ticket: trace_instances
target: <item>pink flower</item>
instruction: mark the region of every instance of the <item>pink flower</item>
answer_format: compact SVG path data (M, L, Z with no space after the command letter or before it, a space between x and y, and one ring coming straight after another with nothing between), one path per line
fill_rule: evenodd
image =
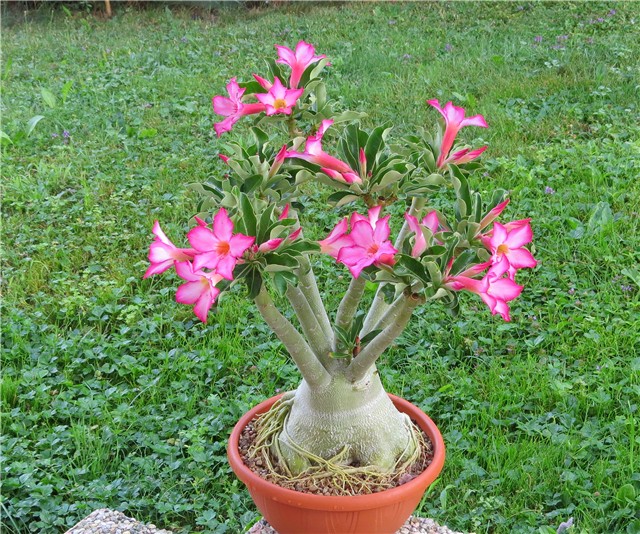
M409 214L410 213L405 213L405 218L411 231L415 233L415 241L411 253L412 257L419 257L427 248L427 243L423 232L422 227L428 228L432 234L436 234L438 231L440 226L436 211L432 211L426 215L420 223L416 217Z
M322 172L334 179L341 182L349 184L354 183L362 183L361 179L356 172L351 169L348 164L324 152L321 143L323 136L326 131L333 123L332 119L322 120L321 126L316 134L308 137L305 146L305 152L300 152L290 151L286 152L285 157L290 158L298 158L320 166Z
M461 150L454 153L443 161L441 166L448 164L446 163L463 164L472 161L477 158L489 147L485 146L474 150L467 148Z
M301 78L306 69L312 64L326 57L325 55L315 56L315 50L313 45L300 41L296 46L295 52L284 46L276 45L279 58L276 63L286 64L291 67L290 86L293 88L297 88Z
M345 247L349 247L354 245L353 239L347 234L348 228L348 220L346 217L338 223L327 237L323 240L318 242L321 247L321 252L329 255L337 259L341 249Z
M369 219L354 212L351 218L351 231L349 235L353 242L353 246L344 246L338 251L337 261L347 266L354 277L358 278L363 269L371 265L391 265L395 263L394 255L398 252L388 239L390 234L389 221L390 215L378 220L381 207L379 206L369 210Z
M176 273L187 282L179 286L176 293L176 301L185 304L195 304L194 309L194 313L203 323L207 323L207 314L220 292L218 288L214 287L224 278L219 274L214 272L205 272L201 270L195 270L191 262L176 263Z
M168 238L162 230L158 221L154 221L153 233L156 237L150 246L148 258L151 264L143 276L145 279L152 275L162 273L171 267L177 262L184 262L192 259L197 251L190 249L185 249L177 248Z
M268 174L268 177L271 178L277 173L286 158L287 147L284 144L281 150L277 154L271 167ZM286 209L288 210L288 204Z
M501 275L508 270L510 278L513 279L515 275L515 270L523 268L532 268L538 265L536 261L528 250L522 247L531 241L533 236L531 226L527 220L525 224L519 224L511 230L496 221L494 224L493 233L488 242L488 246L493 254L492 260L495 271Z
M226 87L230 97L215 96L212 100L214 112L227 118L221 122L213 124L218 137L224 133L231 130L234 124L243 116L251 114L260 113L266 110L265 104L259 103L245 104L240 100L246 89L239 87L234 76Z
M489 212L480 222L479 231L483 230L485 228L492 222L502 213L509 203L511 199L507 199L497 205L491 210Z
M501 278L501 275L492 267L483 278L478 280L464 275L468 273L462 273L457 276L449 276L444 279L444 286L455 291L466 290L479 295L488 307L493 315L500 314L505 321L510 321L510 309L507 303L516 298L521 294L523 287L517 284L510 278Z
M221 208L215 216L213 222L213 229L200 225L190 230L187 236L190 243L198 253L194 259L194 270L199 270L203 267L213 269L224 278L233 280L233 270L238 260L253 243L256 238L240 234L233 235L233 223L229 218L225 209Z
M273 85L272 83L258 75L254 74L253 75L254 79L266 90L269 91Z
M458 132L462 127L469 126L477 126L487 128L488 126L482 115L476 115L465 119L465 112L464 108L454 106L451 101L447 103L444 108L441 108L437 99L426 101L443 115L445 122L445 132L442 141L440 154L436 165L440 168L447 162L447 158L456 138ZM469 156L468 152L462 155L457 151L458 158ZM477 149L482 151L485 149Z
M304 89L289 89L282 85L278 77L276 77L272 86L267 94L255 94L256 98L266 106L266 113L268 116L280 113L290 115L292 112L292 108L304 91Z

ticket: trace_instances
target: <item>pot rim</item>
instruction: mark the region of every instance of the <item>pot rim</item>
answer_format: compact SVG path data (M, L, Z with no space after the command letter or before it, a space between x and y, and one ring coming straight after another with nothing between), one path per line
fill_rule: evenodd
M285 488L261 478L245 465L239 453L239 439L242 432L247 425L255 416L268 410L283 394L272 397L260 403L244 414L233 428L228 442L227 455L233 471L246 485L253 485L270 494L274 500L286 502L303 500L308 508L323 510L330 508L343 509L348 499L348 508L355 511L373 508L401 500L404 494L420 486L425 488L437 478L443 467L445 456L445 445L441 434L435 423L419 408L403 398L387 393L397 409L410 416L427 435L431 441L434 449L433 459L427 469L407 483L377 493L349 496L328 496L304 493Z

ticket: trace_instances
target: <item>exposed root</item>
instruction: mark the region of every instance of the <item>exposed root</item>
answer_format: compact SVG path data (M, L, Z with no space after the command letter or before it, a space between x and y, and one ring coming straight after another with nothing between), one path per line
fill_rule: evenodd
M406 423L410 428L410 441L392 469L387 472L373 466L364 466L350 465L346 463L349 452L347 446L329 460L319 457L299 446L288 435L288 443L297 453L308 460L311 467L294 477L282 458L278 437L281 432L286 432L286 423L293 401L293 392L290 392L277 401L269 410L252 421L251 426L252 442L246 451L245 462L264 478L286 488L313 493L337 495L353 495L374 493L400 485L410 480L426 469L432 458L432 447L424 433L407 416Z

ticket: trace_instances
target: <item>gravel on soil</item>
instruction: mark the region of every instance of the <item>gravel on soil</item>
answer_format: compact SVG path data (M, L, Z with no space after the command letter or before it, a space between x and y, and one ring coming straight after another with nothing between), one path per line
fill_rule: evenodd
M146 525L117 511L106 509L98 509L69 530L64 534L172 534L167 530L159 529L153 524ZM441 526L432 519L411 516L397 534L465 534L451 530L445 526ZM255 524L248 532L248 534L279 534L263 519Z
M134 519L128 517L118 511L107 509L98 509L92 513L69 530L64 534L171 534L169 530L158 529L155 525L151 524L146 525Z

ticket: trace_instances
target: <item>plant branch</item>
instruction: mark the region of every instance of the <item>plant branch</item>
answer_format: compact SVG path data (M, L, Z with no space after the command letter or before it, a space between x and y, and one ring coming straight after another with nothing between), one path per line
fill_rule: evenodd
M304 334L313 351L326 368L329 362L330 358L329 354L332 349L330 342L326 337L317 318L303 293L300 288L289 285L287 288L286 295L294 310L300 322Z
M384 300L381 283L377 290L371 306L363 324L362 332L362 336L373 330L373 326L378 322L389 306ZM397 237L394 245L396 249L401 250L403 242L409 231L409 226L406 219ZM410 215L415 216L417 212L423 208L426 202L426 198L414 197L408 213Z
M310 264L308 261L300 267L298 277L300 290L301 290L314 313L319 324L330 346L335 349L335 338L331 324L326 310L319 292L316 279Z
M379 330L384 330L394 319L396 315L404 304L406 297L403 293L390 305L387 305L387 309L381 316L376 323L372 325L370 331Z
M365 289L366 281L362 276L357 278L353 278L344 296L339 305L336 317L336 324L337 326L346 330L349 329Z
M276 308L264 285L255 299L257 308L269 326L285 346L305 380L311 386L320 386L328 383L331 377L320 361L315 355L303 337L296 329Z
M424 301L424 298L414 294L404 294L401 298L401 304L393 315L387 318L388 324L362 351L351 363L347 371L347 375L351 382L357 382L363 378L371 366L373 366L379 357L404 330L413 312L417 305Z

